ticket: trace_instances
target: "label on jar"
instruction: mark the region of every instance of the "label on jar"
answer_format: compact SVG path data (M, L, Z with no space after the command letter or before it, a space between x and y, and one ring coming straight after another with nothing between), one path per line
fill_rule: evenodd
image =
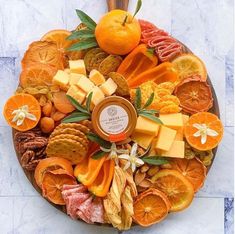
M122 133L128 126L129 121L129 117L128 114L125 109L120 106L116 105L111 105L109 106L108 106L103 109L100 114L99 121L101 128L107 133L111 135L114 135Z

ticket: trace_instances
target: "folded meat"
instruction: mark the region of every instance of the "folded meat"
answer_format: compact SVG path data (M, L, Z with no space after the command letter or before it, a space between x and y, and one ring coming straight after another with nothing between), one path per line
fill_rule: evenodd
M67 214L71 216L71 218L75 219L79 218L83 220L88 223L96 223L94 222L103 223L104 221L104 210L102 202L103 201L99 198L94 198L88 191L86 187L81 184L77 185L64 185L62 189L62 195L66 205Z

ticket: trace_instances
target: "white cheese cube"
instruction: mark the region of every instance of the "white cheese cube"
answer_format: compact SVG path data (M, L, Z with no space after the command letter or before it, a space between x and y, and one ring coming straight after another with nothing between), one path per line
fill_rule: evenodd
M81 60L69 60L69 62L70 72L75 73L86 75L86 70L84 60L80 59Z
M115 92L117 88L117 84L110 78L109 79L104 82L106 83L103 83L100 87L100 88L106 96L111 96L114 92L115 94Z
M54 85L57 85L62 89L66 91L67 91L69 87L68 88L69 81L69 77L68 73L64 72L66 71L58 70L56 74L53 78L53 81L52 81Z
M105 82L105 78L104 77L98 70L94 69L90 72L89 77L89 79L96 85L98 86L104 83Z
M81 89L86 93L89 93L92 89L94 86L94 85L87 77L83 76L81 76L77 84L77 86Z
M86 96L86 93L84 92L75 85L71 85L71 87L69 89L66 94L74 98L78 103L82 104L82 103L84 100Z

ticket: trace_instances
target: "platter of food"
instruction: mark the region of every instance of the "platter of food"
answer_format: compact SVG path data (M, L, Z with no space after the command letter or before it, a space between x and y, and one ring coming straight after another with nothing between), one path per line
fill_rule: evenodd
M95 225L106 225L122 230L128 230L134 225L147 227L162 221L172 212L179 212L188 208L193 201L194 196L203 186L216 154L216 150L223 136L223 126L221 122L217 98L213 86L213 80L208 75L205 63L186 46L156 25L143 19L137 19L137 13L141 9L142 1L138 0L134 15L125 10L115 9L113 2L109 2L110 11L102 16L97 23L83 11L75 10L81 22L73 31L59 29L50 31L29 45L21 61L22 69L17 90L5 103L3 112L5 119L12 128L13 141L17 157L27 177L37 191L50 203L73 219ZM123 8L127 8L129 2L123 1Z

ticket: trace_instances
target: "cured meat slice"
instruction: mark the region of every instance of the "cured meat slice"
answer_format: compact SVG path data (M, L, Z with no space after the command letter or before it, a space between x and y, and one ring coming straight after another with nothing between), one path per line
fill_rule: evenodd
M152 30L158 28L156 26L148 21L140 19L138 20L141 28L141 31L148 30L146 29L151 29Z
M62 190L64 191L65 190L69 190L70 189L83 187L85 186L81 184L78 184L74 185L63 185Z
M64 190L62 191L62 195L66 197L72 195L74 193L82 193L87 191L87 189L84 185L83 187L79 187L66 190Z
M100 198L96 198L93 202L92 204L91 211L91 220L93 223L96 222L100 223L104 223L104 209L102 201Z
M86 222L91 223L92 223L91 218L92 200L92 196L91 196L83 202L79 207L79 211L78 209L77 214L79 217L80 218Z

